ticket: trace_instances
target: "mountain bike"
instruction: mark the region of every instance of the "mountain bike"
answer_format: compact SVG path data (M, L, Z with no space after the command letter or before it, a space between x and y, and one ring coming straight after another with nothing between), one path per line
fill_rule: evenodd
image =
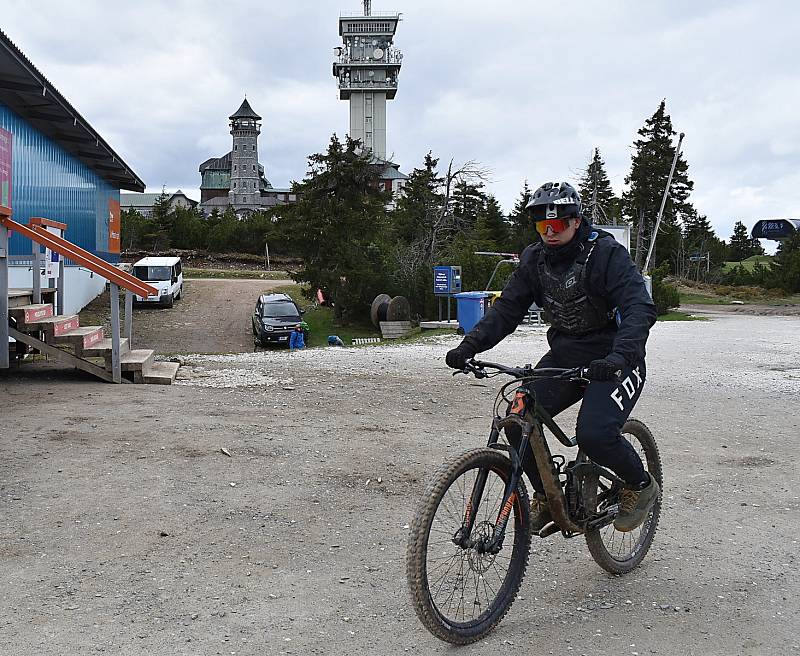
M423 494L411 525L407 553L407 578L415 611L425 627L436 637L454 644L467 644L479 640L496 627L509 610L519 590L526 570L532 537L529 496L523 479L522 454L531 448L545 489L553 522L543 527L537 535L542 539L559 532L565 539L584 535L590 554L600 567L614 574L628 573L642 562L654 539L660 515L660 496L642 525L630 532L619 532L612 526L620 507L620 492L629 485L608 469L592 462L580 448L573 461L551 452L543 428L547 428L565 447L577 447L577 440L566 435L536 399L535 394L524 384L543 377L587 384L585 369L514 367L473 360L462 371L481 379L505 374L513 377L497 394L487 447L470 450L443 464L434 475ZM638 453L650 475L662 484L660 455L653 435L643 422L629 418L620 431ZM501 439L501 431L514 424L522 430L519 451Z

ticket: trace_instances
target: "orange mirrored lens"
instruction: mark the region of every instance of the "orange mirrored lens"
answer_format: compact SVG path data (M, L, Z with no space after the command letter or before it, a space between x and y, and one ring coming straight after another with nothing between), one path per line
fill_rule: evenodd
M568 226L568 219L550 219L548 220L536 221L535 224L537 232L541 235L546 235L548 226L552 231L552 232L556 234L566 230Z

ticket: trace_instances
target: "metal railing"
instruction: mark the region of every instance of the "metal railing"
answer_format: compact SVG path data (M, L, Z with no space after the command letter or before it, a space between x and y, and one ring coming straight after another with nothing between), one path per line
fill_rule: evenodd
M398 85L397 81L391 81L387 80L383 81L365 81L339 80L338 85L338 89L370 89L378 91L385 89L397 89Z
M378 59L374 58L355 58L349 55L342 53L337 59L335 63L340 64L378 65L383 64L402 64L403 56L402 52L398 50L390 50L384 53L384 57Z
M111 303L112 351L112 375L114 382L121 383L119 292L120 287L126 290L125 301L125 334L130 343L132 336L132 302L134 293L145 297L159 293L157 289L48 230L48 226L62 232L67 228L65 224L41 218L32 218L29 227L11 220L12 213L10 209L0 205L0 368L9 368L8 285L8 233L12 230L31 240L33 247L32 253L33 303L41 303L41 245L102 277L110 283ZM60 265L57 287L57 309L62 314L64 307L64 267Z

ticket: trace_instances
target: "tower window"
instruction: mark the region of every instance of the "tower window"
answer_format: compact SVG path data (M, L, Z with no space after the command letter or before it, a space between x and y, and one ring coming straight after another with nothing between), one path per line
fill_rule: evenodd
M238 150L238 145L234 145L234 149L235 151Z
M235 180L233 183L233 187L235 188L237 187L237 183Z

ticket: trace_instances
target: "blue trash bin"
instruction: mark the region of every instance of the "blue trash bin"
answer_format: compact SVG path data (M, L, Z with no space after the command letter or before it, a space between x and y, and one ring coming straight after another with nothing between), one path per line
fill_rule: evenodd
M463 333L468 333L480 320L484 316L487 305L487 300L490 293L479 291L473 292L462 292L454 295L457 302L457 313L459 326Z

